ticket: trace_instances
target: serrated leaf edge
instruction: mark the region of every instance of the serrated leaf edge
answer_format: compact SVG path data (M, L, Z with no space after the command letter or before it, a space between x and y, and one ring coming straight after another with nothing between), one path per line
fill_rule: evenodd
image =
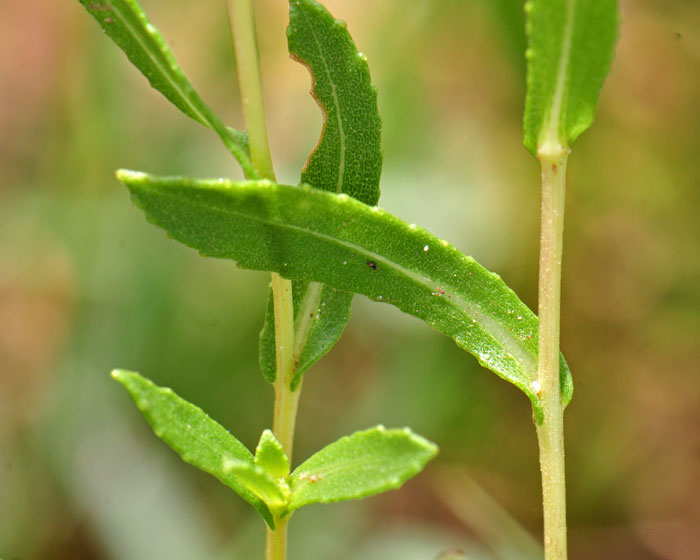
M276 184L266 180L237 182L223 179L196 180L182 177L158 177L139 172L120 170L117 173L118 178L129 186L139 184L146 188L167 188L169 182L186 182L190 188L224 190L233 188L250 189L292 189L296 192L306 190L310 195L335 197L347 204L356 204L364 213L369 209L372 214L388 217L404 228L432 238L431 242L441 244L456 252L460 259L470 264L477 264L473 258L463 254L446 241L440 240L429 232L412 224L408 224L399 218L377 206L371 207L343 193L339 195L316 189L306 185L299 187ZM543 417L542 407L533 383L537 378L537 357L520 348L516 337L510 333L478 305L473 305L454 291L443 286L441 295L447 296L451 301L460 303L455 306L474 318L473 322L483 326L482 330L510 352L510 357L518 364L527 377L527 381L522 381L516 377L492 367L490 354L468 350L480 364L521 389L531 400L536 423L541 424ZM324 233L269 218L253 218L249 215L229 208L227 212L285 229L302 232L313 237L326 240L367 256L376 264L380 263L402 273L423 286L435 286L437 281L392 261L375 252L353 243ZM568 374L562 382L562 401L565 406L571 399L572 386ZM198 204L218 213L219 209L199 200ZM496 280L500 280L499 274L488 272ZM286 275L286 270L277 270L282 276ZM201 251L202 256L211 256Z

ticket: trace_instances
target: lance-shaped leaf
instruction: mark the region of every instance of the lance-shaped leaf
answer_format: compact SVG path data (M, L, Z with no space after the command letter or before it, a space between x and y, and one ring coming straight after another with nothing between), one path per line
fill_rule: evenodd
M379 181L383 164L380 144L381 122L378 112L376 88L372 85L367 60L357 49L343 21L336 20L319 4L312 0L290 0L290 22L287 30L288 44L290 55L309 69L313 81L312 94L323 111L323 129L319 142L310 155L301 177L302 182L319 189L346 194L371 205L376 204L379 197Z
M367 204L374 205L378 202L382 159L380 142L381 122L378 111L376 88L372 85L367 60L357 49L343 21L336 20L324 7L312 0L290 0L290 21L287 32L289 52L293 58L308 68L312 78L312 95L323 111L323 129L318 143L310 155L301 175L301 181L315 188L338 193L345 193ZM293 290L295 321L295 375L292 382L293 389L299 381L301 374L330 349L341 335L349 318L352 294L341 292L314 282L294 281ZM274 382L276 371L273 298L270 292L265 322L260 337L260 363L263 374L269 381Z
M437 455L437 446L412 432L408 428L387 430L382 425L341 438L319 451L299 466L290 477L291 498L289 512L311 503L328 503L361 498L400 487L405 481L419 473L428 461Z
M517 386L531 399L536 421L542 423L542 410L537 391L537 368L538 324L536 316L497 275L486 270L474 260L421 228L406 223L377 207L371 207L345 195L336 195L310 188L278 185L265 181L236 183L222 179L200 180L172 177L160 178L137 172L121 171L116 176L131 189L133 201L144 210L149 220L167 231L171 237L209 256L232 259L243 268L275 271L288 278L320 281L334 288L362 294L374 300L389 303L423 320L475 356L481 364ZM570 402L572 385L569 369L562 356L560 364L561 392L563 404Z
M260 177L254 169L248 156L247 139L246 134L224 125L217 115L205 104L183 72L166 42L155 27L151 24L142 8L136 0L79 0L85 9L92 15L106 33L122 50L148 80L153 88L159 91L170 101L185 114L200 123L214 130L241 165L248 178Z
M112 377L125 387L141 412L152 427L155 434L180 455L183 460L214 476L232 489L255 508L271 528L274 528L274 520L266 504L252 491L248 488L246 482L238 478L234 469L224 468L232 462L254 465L254 457L247 448L223 427L208 416L199 408L176 395L171 389L158 387L150 381L136 373L122 370L113 370Z
M526 5L529 46L527 53L527 91L524 121L524 143L533 154L540 152L566 152L577 137L592 124L600 91L611 65L618 33L618 15L617 0L529 0Z

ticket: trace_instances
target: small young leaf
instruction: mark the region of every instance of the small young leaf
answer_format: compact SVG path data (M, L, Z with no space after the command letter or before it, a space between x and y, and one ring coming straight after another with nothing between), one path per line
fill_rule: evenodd
M423 438L412 433L408 428L387 430L382 425L346 436L322 449L299 466L290 477L291 499L289 505L289 512L311 503L327 503L360 498L398 488L407 480L421 471L427 462L437 455L437 447Z
M284 479L289 475L290 467L288 458L284 451L282 446L270 430L265 430L262 434L255 453L255 464L261 468L271 476L276 479Z
M566 152L578 136L590 126L593 120L599 94L610 67L618 34L618 15L617 0L527 0L529 48L527 52L527 90L524 121L524 143L532 153L557 151Z
M222 469L224 473L235 476L237 480L253 493L267 505L271 512L277 515L283 511L287 505L289 500L289 490L283 482L284 486L277 481L261 467L247 462L234 459L227 459L225 458L222 465Z
M155 434L180 455L183 460L216 477L223 483L231 488L254 507L270 527L274 529L274 521L269 509L261 499L242 484L233 471L224 469L224 462L234 461L254 466L254 458L248 449L224 428L208 416L199 408L177 396L171 389L158 387L150 381L136 373L122 370L113 370L112 377L125 387L141 412L152 427Z
M357 50L344 22L337 20L322 6L312 0L290 0L290 23L287 31L289 52L293 58L308 68L312 76L312 95L323 111L324 121L321 138L309 157L301 176L301 182L322 190L346 194L373 206L379 198L379 183L382 165L381 138L381 121L378 113L376 88L372 84L366 58ZM293 287L295 322L295 375L292 381L292 390L299 383L302 374L331 348L341 335L349 318L352 294L338 291L318 283L294 280ZM275 380L276 368L273 301L270 291L265 322L260 337L260 362L263 375L271 382Z
M224 125L219 118L202 100L177 63L171 50L156 28L151 24L142 8L136 0L79 0L85 9L92 15L106 33L120 48L149 81L152 87L160 92L186 115L215 131L225 145L240 163L247 177L258 178L249 158L246 134Z
M370 207L344 195L340 196L309 188L278 185L265 181L235 183L222 179L200 180L172 177L156 177L137 172L119 171L117 177L130 188L134 203L144 210L149 220L164 229L175 239L200 251L203 255L231 259L243 268L275 271L288 278L318 281L337 289L360 293L374 300L389 303L423 320L475 356L481 364L517 386L531 399L537 424L543 419L536 383L537 375L538 323L535 315L497 275L486 270L470 257L463 255L447 242L376 207ZM561 394L564 406L570 401L573 388L569 369L562 355L560 363Z

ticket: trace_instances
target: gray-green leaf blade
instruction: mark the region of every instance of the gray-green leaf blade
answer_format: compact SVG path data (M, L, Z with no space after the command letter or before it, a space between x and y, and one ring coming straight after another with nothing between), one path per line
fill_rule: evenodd
M379 183L382 165L381 138L381 120L378 113L376 88L372 85L368 64L355 45L344 22L337 20L322 6L312 0L290 0L290 21L287 32L289 52L293 58L308 68L312 76L312 94L324 114L323 129L318 143L310 155L301 175L301 182L322 190L347 194L367 204L375 205L379 197ZM352 294L338 291L318 283L294 280L293 287L295 322L295 371L292 388L300 381L301 375L333 346L341 335L349 318ZM260 337L260 363L263 374L268 381L274 382L276 370L273 300L270 292L265 322Z
M382 425L341 438L315 454L299 466L289 478L291 497L289 507L290 512L311 503L328 503L361 498L400 487L405 481L419 473L428 461L435 457L438 451L435 445L411 432L408 428L387 430Z
M137 373L121 370L114 370L111 375L128 391L134 402L153 429L154 433L180 455L183 460L214 476L237 493L257 510L270 527L274 528L274 520L267 506L238 479L232 471L224 468L225 462L236 461L253 465L254 461L252 453L223 427L208 416L201 409L179 397L171 389L159 387Z
M166 42L155 27L151 24L142 8L136 0L79 0L84 7L94 18L106 33L121 49L148 80L153 88L159 91L173 104L189 117L214 130L241 165L249 178L258 178L247 154L247 135L224 125L219 118L203 101L183 72Z
M275 271L288 278L322 282L334 288L362 294L373 300L391 304L423 320L475 356L481 364L517 386L531 399L536 420L541 422L542 412L536 387L537 371L538 323L535 315L498 276L423 229L406 223L377 207L370 207L345 195L335 195L307 187L292 187L261 181L237 183L221 179L199 180L150 176L142 173L119 171L117 177L131 189L133 202L144 210L149 220L164 229L175 239L198 250L204 255L235 260L242 268ZM573 389L569 370L562 356L560 369L562 402L569 403Z
M527 26L529 45L527 53L527 90L524 120L524 143L534 155L539 151L568 150L578 136L592 124L600 91L610 68L618 35L619 18L617 0L529 0L526 5L528 20Z

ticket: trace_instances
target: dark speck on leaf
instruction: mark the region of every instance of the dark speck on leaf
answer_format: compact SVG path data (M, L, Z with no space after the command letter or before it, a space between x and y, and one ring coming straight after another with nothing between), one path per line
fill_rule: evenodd
M377 270L377 264L373 261L367 261L367 266L373 270Z

